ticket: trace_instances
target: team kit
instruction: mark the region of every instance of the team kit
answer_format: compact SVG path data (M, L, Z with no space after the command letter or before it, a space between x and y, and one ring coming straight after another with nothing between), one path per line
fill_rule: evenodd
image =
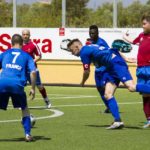
M67 40L65 50L75 56L79 57L83 65L83 76L81 77L81 81L80 86L84 86L90 74L90 66L92 62L95 67L95 82L96 88L106 108L104 113L110 113L113 118L113 123L106 128L107 130L122 129L124 128L124 123L121 118L119 111L119 107L116 99L114 94L119 85L121 81L127 89L131 92L137 92L142 93L143 100L144 106L150 106L149 95L148 97L144 96L150 94L150 86L148 80L144 75L144 72L150 72L149 70L150 60L149 62L150 54L146 51L149 51L147 43L150 43L150 36L148 28L150 29L149 21L146 15L142 21L145 26L143 27L144 31L134 40L130 40L128 34L124 35L124 40L115 40L110 47L105 40L99 37L98 27L95 25L91 25L89 28L89 38L87 37L86 43L82 43L78 38L69 40ZM35 118L30 113L27 103L27 97L24 88L28 83L31 85L30 94L33 100L35 97L35 87L37 87L43 99L44 104L46 109L51 109L51 101L47 94L46 88L44 86L41 82L40 73L37 67L37 62L41 60L41 53L38 45L31 41L30 36L30 30L24 29L22 31L22 35L18 34L14 34L11 38L11 48L0 54L0 66L1 70L0 77L0 109L7 110L8 102L11 97L14 108L20 108L22 112L22 123L25 136L25 141L29 142L35 140L31 134L31 129L35 122ZM134 83L126 62L136 63L136 60L138 65L138 77L137 75L138 80L137 84ZM139 44L139 50L137 60L125 57L123 53L130 52L132 48L131 44ZM146 107L144 112L147 120L147 122L142 128L146 128L150 127L150 108Z

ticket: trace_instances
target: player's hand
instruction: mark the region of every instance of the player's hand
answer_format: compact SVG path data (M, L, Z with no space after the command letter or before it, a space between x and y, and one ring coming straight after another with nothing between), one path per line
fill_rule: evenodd
M129 36L129 30L127 30L126 35L127 36Z
M123 39L126 39L129 35L129 30L127 30L126 33L123 34Z
M29 95L31 98L32 101L35 97L35 90L33 89L31 89L29 93Z

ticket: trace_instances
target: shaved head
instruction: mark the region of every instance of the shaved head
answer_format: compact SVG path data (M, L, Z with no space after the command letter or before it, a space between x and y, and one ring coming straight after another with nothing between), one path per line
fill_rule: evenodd
M29 29L25 29L23 30L22 31L22 35L23 41L24 43L28 43L30 40L30 30Z
M30 34L30 30L28 29L24 29L23 31L22 29L22 34L26 34L26 32L29 36Z

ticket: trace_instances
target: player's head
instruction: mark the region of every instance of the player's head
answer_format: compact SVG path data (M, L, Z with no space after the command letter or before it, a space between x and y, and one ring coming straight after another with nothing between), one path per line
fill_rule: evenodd
M14 34L12 37L11 42L12 46L19 45L21 47L23 45L23 41L22 36L18 34Z
M89 35L91 39L91 40L96 42L97 41L99 32L98 29L97 25L91 25L89 28Z
M142 26L145 34L146 34L150 33L150 13L147 13L143 15L141 19L142 23Z
M29 29L26 29L22 30L22 36L24 43L27 43L30 39L30 30Z
M70 41L67 46L69 50L70 50L73 55L78 56L79 56L80 49L82 48L82 44L80 40L78 39L74 39Z

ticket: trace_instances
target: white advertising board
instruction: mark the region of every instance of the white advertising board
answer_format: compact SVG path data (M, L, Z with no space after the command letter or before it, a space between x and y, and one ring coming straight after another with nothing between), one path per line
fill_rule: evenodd
M68 52L61 49L60 46L62 40L67 39L72 39L76 38L80 39L83 43L84 44L89 36L89 32L88 28L68 28L62 29L64 28L29 28L31 33L31 39L36 43L37 43L41 50L42 54L42 59L55 60L78 60L79 58L72 55ZM123 34L128 30L129 30L129 34L134 38L137 37L140 32L142 32L142 29L109 29L103 28L105 29L100 28L99 31L99 36L106 40L110 47L114 39L122 39ZM23 28L0 28L0 52L2 52L6 50L11 47L11 36L16 33L21 34ZM138 48L138 46L133 46L133 50L130 52L124 54L128 57L136 57Z

